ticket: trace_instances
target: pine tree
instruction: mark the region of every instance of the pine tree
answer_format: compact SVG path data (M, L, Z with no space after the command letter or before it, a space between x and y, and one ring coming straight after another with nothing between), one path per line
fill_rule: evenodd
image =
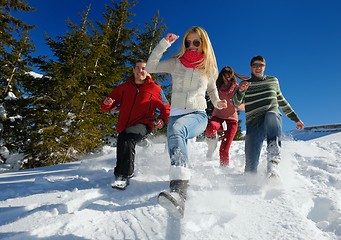
M143 59L147 60L148 58L155 46L160 40L162 38L166 28L166 24L163 24L163 20L160 16L160 14L158 10L154 17L153 17L149 20L152 22L144 22L143 28L139 33L134 44L134 47L133 54L137 59L133 59L135 62L138 58L139 59Z
M22 2L13 0L8 0L6 1L0 1L0 8L1 17L0 26L0 65L1 71L0 82L1 86L0 91L1 96L6 96L10 90L16 93L20 93L20 78L18 81L18 76L25 75L28 69L30 53L34 52L34 48L29 38L28 33L35 26L30 26L19 19L14 17L11 13L11 11L32 11L35 9L28 6L26 2Z
M12 12L27 12L35 10L25 2L14 0L0 1L0 14L1 18L0 25L0 67L1 71L0 78L0 106L2 110L1 119L1 141L0 143L2 152L4 150L8 152L20 152L25 142L29 141L29 133L25 130L31 126L25 117L26 112L30 111L30 101L29 97L25 95L24 83L33 78L26 73L31 70L30 66L32 63L30 54L35 50L29 37L29 33L34 27L25 23L20 19L14 17ZM2 156L3 161L5 162L4 156Z
M57 41L47 36L47 43L57 59L46 61L40 60L40 69L46 73L44 78L37 79L32 90L36 96L40 96L36 108L41 119L36 119L36 128L33 133L31 144L26 148L28 167L36 166L40 164L47 165L68 162L92 151L101 144L103 138L111 133L113 124L117 121L116 117L101 112L99 106L100 101L110 92L114 84L122 81L122 77L132 70L128 68L131 49L131 41L129 36L133 35L136 30L125 27L131 21L128 17L134 15L128 11L134 5L128 1L122 1L117 4L113 2L114 8L106 6L107 11L104 15L105 23L98 23L98 30L88 18L91 9L90 5L83 14L79 25L68 21L69 31L63 36L58 37Z
M91 115L93 111L87 109L88 104L90 99L89 95L96 86L96 80L94 68L95 63L91 61L92 57L93 39L92 35L87 31L92 24L88 17L91 8L90 5L83 14L79 26L68 20L69 31L57 40L47 37L47 43L57 59L44 62L40 62L40 69L45 73L45 77L36 80L28 87L36 99L35 129L33 129L33 136L30 144L25 148L27 167L55 164L60 163L67 162L87 152L98 144L99 138L96 130L85 124L91 121Z
M129 24L132 23L132 18L136 15L130 11L132 7L136 6L137 2L133 0L121 0L118 4L113 0L111 0L112 6L105 5L106 12L103 14L105 21L104 23L98 23L100 28L105 36L107 36L108 40L108 46L110 50L110 56L112 60L108 66L112 69L118 72L120 74L116 74L117 79L114 79L114 83L118 83L130 76L132 70L128 67L131 67L133 63L134 59L132 56L133 45L132 42L138 33L137 27L128 27Z
M23 69L22 74L17 74L13 79L13 83L6 85L10 70L7 75L1 75L1 91L6 92L11 87L12 92L16 91L17 100L9 102L15 103L11 109L15 111L21 111L18 118L23 127L15 126L14 128L17 132L11 140L13 148L23 150L25 155L24 163L26 168L62 163L70 161L91 152L102 145L104 138L114 133L113 128L117 121L117 117L109 113L102 113L99 104L112 88L126 80L132 73L132 66L142 53L135 51L138 42L145 49L149 49L159 40L163 27L160 23L159 15L151 21L154 28L146 28L145 32L141 33L136 26L131 25L134 15L131 10L137 3L133 0L122 0L116 4L113 0L111 6L105 6L104 21L93 24L89 18L90 6L84 11L78 24L68 21L68 30L64 36L60 36L54 39L46 35L46 41L54 56L53 60L43 56L33 59L38 66L40 71L44 72L44 76L36 78L26 74L28 69ZM24 56L30 52L22 47L24 43L30 43L28 35L21 34L20 43L21 48L16 48L17 57ZM0 107L0 116L4 118L9 115L2 104ZM5 32L7 26L1 21L0 28L1 32ZM5 60L6 48L2 48L2 64ZM17 64L22 63L24 58L20 58ZM1 37L3 42L10 41ZM0 123L0 130L4 128ZM144 54L150 50L145 50Z
M158 10L153 18L150 19L150 22L145 22L143 28L140 32L138 36L134 45L134 49L133 54L137 59L143 59L147 60L153 49L164 36L165 31L167 28L163 21L163 17L162 19ZM161 84L165 81L169 79L167 74L152 74L153 79L157 81L157 82ZM169 93L170 87L169 83L163 86L166 90L167 93Z

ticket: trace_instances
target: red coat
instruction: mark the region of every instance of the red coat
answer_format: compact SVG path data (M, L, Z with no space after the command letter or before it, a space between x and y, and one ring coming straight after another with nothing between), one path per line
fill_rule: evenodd
M118 106L120 111L116 128L119 133L131 126L140 123L147 124L152 132L154 128L154 118L156 108L160 110L160 114L158 118L161 118L166 124L170 113L170 106L160 86L155 83L150 77L147 77L144 84L140 85L136 85L134 82L134 77L130 77L126 82L114 88L108 97L112 98L114 101L111 106L106 105L101 102L100 106L103 112L107 111Z

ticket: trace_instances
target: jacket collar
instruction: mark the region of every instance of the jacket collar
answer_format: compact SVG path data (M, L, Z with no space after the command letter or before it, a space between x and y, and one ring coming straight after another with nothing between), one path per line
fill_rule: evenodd
M151 83L153 81L151 77L149 76L147 76L143 84L139 84L142 85L143 85L147 83ZM134 76L133 75L129 77L127 81L129 81L135 85L136 85L135 82Z
M266 75L264 75L261 77L256 76L252 74L252 78L251 76L250 80L247 81L255 82L264 80L266 77Z

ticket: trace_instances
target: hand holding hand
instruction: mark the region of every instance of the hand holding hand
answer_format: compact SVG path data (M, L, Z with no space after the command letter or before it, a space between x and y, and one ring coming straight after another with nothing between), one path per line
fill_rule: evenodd
M110 106L112 105L115 100L111 99L113 98L107 97L103 100L103 102L104 104Z
M155 126L159 129L161 129L164 125L164 121L162 119L158 119L155 124Z
M165 38L170 44L172 44L180 37L177 35L172 33L168 33Z
M301 120L297 122L296 129L300 130L304 128L304 124Z
M247 81L244 81L240 83L239 86L238 91L241 92L245 92L251 84L251 83Z
M218 101L217 105L219 109L220 108L222 109L227 108L227 102L225 99L223 100Z

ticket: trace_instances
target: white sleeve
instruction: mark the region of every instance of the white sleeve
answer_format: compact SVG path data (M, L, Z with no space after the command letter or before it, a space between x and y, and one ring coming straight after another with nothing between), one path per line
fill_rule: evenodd
M151 54L148 59L146 66L146 71L150 73L157 73L161 72L166 73L171 73L175 66L176 60L175 58L171 58L161 61L160 61L163 55L163 54L171 45L167 40L163 38L159 43L153 50Z

